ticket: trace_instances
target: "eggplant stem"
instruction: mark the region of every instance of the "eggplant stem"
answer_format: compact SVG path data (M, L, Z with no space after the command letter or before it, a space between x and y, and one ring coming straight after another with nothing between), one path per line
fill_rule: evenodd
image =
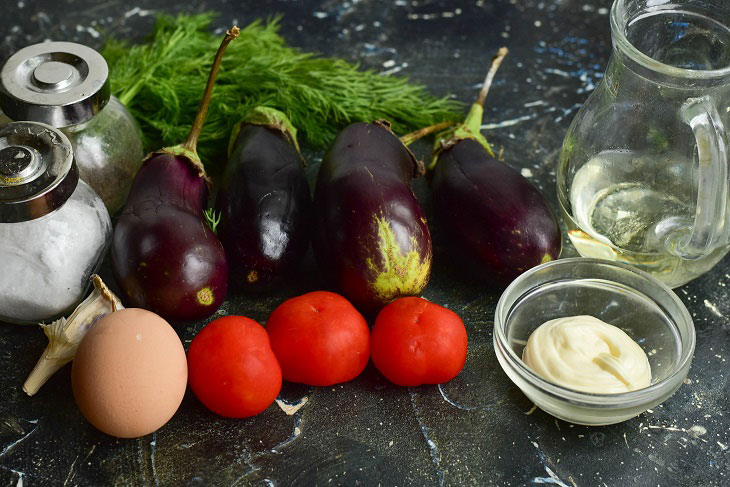
M507 47L501 47L493 58L491 66L482 85L479 95L475 103L480 106L483 107L489 90L493 81L495 75L508 51Z
M237 26L233 26L231 29L227 30L226 34L218 49L212 66L209 75L201 103L195 117L191 130L182 145L186 149L196 153L198 139L204 123L210 103L213 88L225 49L232 40L238 37L240 30Z
M446 121L437 124L422 128L402 136L399 139L403 144L407 146L421 138L432 133L440 131L450 127L456 125L456 122Z

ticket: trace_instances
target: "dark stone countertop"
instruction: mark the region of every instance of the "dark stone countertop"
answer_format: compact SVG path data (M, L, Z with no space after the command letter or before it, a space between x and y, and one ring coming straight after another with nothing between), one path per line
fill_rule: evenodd
M460 313L467 326L471 343L466 367L456 379L440 386L402 388L391 385L370 365L358 379L337 387L315 388L285 384L278 402L256 418L228 421L207 411L189 391L174 418L155 434L134 440L118 440L102 434L86 423L76 408L70 386L70 366L62 370L32 399L20 387L45 345L45 338L37 327L0 326L0 481L5 485L442 485L553 485L557 486L672 485L722 486L730 483L730 362L730 260L723 260L715 269L676 291L691 313L697 329L697 350L687 381L676 394L660 406L624 423L603 427L583 427L559 421L535 408L500 369L492 348L493 314L499 293L459 281L450 273L437 240L433 278L423 295ZM292 45L361 63L376 70L401 74L428 85L435 95L451 94L468 103L473 100L496 47L506 45L511 49L491 91L485 115L490 141L505 148L505 158L544 192L557 213L554 170L562 138L576 110L598 83L611 51L607 0L439 0L259 1L204 0L191 7L177 1L5 0L0 28L0 58L41 39L70 40L100 47L104 31L138 40L150 30L155 12L219 10L216 26L245 25L256 18L283 12L282 33ZM268 297L233 296L218 313L247 315L263 323L272 309L285 298L323 286L310 255L302 270L306 278ZM186 346L204 322L178 330ZM426 184L418 180L415 188L430 215ZM313 155L308 175L314 178L321 154ZM576 254L566 239L563 255ZM426 144L415 147L424 156Z

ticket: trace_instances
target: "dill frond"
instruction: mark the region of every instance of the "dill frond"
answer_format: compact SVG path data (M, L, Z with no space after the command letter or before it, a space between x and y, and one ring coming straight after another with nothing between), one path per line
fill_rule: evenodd
M259 20L242 29L237 40L228 47L219 74L205 125L199 140L198 151L206 166L217 166L224 163L227 143L232 127L254 107L264 105L284 112L309 144L315 148L324 148L332 141L338 130L349 123L384 118L390 120L397 134L443 121L463 119L462 105L455 100L434 97L422 86L402 77L383 76L340 59L322 57L288 46L279 34L279 22L276 18L267 22ZM110 66L112 91L130 110L141 125L146 147L151 150L181 142L188 133L207 79L208 72L220 39L208 30L214 14L159 16L152 34L146 43L134 45L112 38L107 39L102 52Z

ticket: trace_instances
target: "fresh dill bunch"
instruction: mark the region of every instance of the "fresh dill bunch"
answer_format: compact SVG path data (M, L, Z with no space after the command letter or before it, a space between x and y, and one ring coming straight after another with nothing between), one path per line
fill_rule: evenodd
M380 75L340 59L322 57L288 46L279 34L279 23L277 18L267 22L257 20L241 30L239 37L227 48L217 80L206 122L199 140L198 151L207 166L225 162L225 151L232 126L256 106L267 106L284 112L309 144L315 148L324 148L331 142L339 129L353 122L388 118L397 134L444 121L459 120L463 117L461 104L453 99L433 97L422 85L409 82L406 78ZM187 135L207 80L208 72L220 39L208 30L214 14L208 13L196 15L158 16L155 28L147 42L135 45L112 38L107 39L102 51L110 66L112 91L130 110L141 125L146 147L150 150L178 143Z

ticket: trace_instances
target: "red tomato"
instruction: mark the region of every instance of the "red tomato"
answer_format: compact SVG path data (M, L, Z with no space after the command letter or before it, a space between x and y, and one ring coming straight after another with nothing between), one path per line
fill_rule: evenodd
M248 318L239 316L227 316L213 321L201 330L192 341L187 354L189 374L188 379L190 387L201 402L210 410L222 416L234 418L250 417L264 411L276 398L281 388L282 380L281 369L271 348L268 336L264 328L256 322Z
M270 316L266 325L273 351L280 363L285 380L317 386L326 386L351 380L360 374L368 363L370 346L369 328L365 320L349 301L337 294L324 291L317 291L287 300L274 310Z
M404 297L396 300L382 309L377 317L371 333L371 357L375 366L387 379L396 384L404 386L415 386L423 384L438 384L451 380L462 370L466 359L468 343L467 332L461 319L457 314L441 306L418 297Z

